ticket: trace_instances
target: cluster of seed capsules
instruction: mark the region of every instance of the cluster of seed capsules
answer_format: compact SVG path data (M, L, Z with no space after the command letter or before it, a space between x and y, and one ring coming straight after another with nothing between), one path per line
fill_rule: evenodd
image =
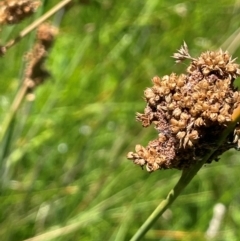
M24 19L28 17L33 14L40 5L41 2L39 1L27 0L6 0L0 2L0 24L16 24L20 22Z
M185 169L195 164L203 158L204 154L216 145L218 139L223 130L232 122L232 116L233 112L240 104L240 93L234 85L234 80L240 75L240 71L239 67L227 52L219 51L216 52L210 51L202 53L199 58L193 58L188 54L188 50L186 44L173 56L179 63L185 59L191 59L190 65L187 69L186 74L177 75L173 73L169 76L157 77L152 78L153 86L145 90L144 94L147 105L143 114L137 113L137 120L141 122L144 128L153 124L158 132L158 138L149 142L147 148L137 144L134 152L129 152L127 157L135 163L141 166L146 166L146 170L150 172L161 169L168 169L172 168L181 169ZM240 146L240 125L237 124L235 130L226 140L212 158L215 158L227 149Z
M58 29L48 23L43 23L38 27L37 32L37 36L36 41L31 51L26 54L25 59L26 63L25 76L24 74L25 79L24 81L28 88L29 93L30 92L37 86L43 83L44 82L46 78L50 76L50 74L46 69L44 64L48 55L49 50L53 44L56 36L58 32Z

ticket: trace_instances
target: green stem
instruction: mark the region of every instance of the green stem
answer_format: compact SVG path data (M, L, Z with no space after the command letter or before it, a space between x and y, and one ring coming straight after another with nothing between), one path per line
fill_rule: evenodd
M6 49L8 49L15 45L17 43L28 34L36 28L42 23L52 16L53 15L58 11L64 7L68 4L74 0L63 0L57 4L51 9L35 21L27 27L20 32L18 36L14 39L10 40L5 46Z
M14 118L17 111L23 100L28 88L24 83L20 88L11 106L6 118L5 119L2 125L2 131L0 133L0 142L1 144L3 140L11 123Z
M24 37L54 14L61 9L74 0L63 0L60 2L51 9L46 13L31 24L26 28L20 32L18 36L14 39L10 40L5 46L6 49L8 49L15 45L18 42ZM2 130L0 133L0 143L2 142L7 131L17 111L17 110L22 102L27 91L27 87L23 82L23 84L19 90L12 105L8 114L2 126Z
M137 241L142 239L146 233L158 219L164 212L176 199L190 182L204 164L211 158L214 153L225 141L228 136L233 130L236 124L237 120L233 122L222 132L222 133L217 143L216 148L214 148L208 153L204 156L203 160L191 168L189 169L183 170L182 174L179 180L175 186L169 193L166 199L162 201L159 205L138 230L135 234L131 239L130 241Z
M13 46L18 42L24 37L54 14L61 9L74 0L63 0L60 2L51 9L46 13L31 24L26 28L20 32L18 36L14 39L10 40L5 46L6 50ZM23 82L23 84L19 90L12 105L6 118L3 123L2 127L2 131L0 133L0 143L2 142L7 131L19 107L22 102L27 91L27 87Z
M6 184L8 169L6 165L7 164L6 159L6 158L9 153L10 148L11 146L11 142L13 134L15 123L15 119L14 116L5 135L5 137L1 143L0 152L0 194L3 189L5 182Z

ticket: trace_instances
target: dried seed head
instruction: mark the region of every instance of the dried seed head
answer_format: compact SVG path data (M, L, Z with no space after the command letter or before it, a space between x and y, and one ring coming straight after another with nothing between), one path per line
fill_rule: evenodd
M232 96L233 102L236 103L234 102L239 102L239 98L240 96L238 91L235 91Z
M219 123L223 123L226 122L226 117L223 115L219 114L217 118L217 120Z
M161 143L165 142L167 138L166 137L163 133L159 133L158 137L159 135L159 139L158 139L160 143Z
M25 61L26 59L27 63L25 71L25 83L28 87L28 91L31 91L37 86L44 82L46 78L50 76L50 74L45 68L44 63L48 55L48 51L50 46L53 45L48 41L47 43L45 40L37 38L35 45L34 45L32 50L25 56ZM41 32L43 33L45 30L45 36L48 35L52 35L52 37L51 41L53 41L53 36L55 36L56 32L53 33L53 29L55 29L48 24L44 24L39 26L38 33ZM32 82L31 85L29 84L29 80L33 81Z
M145 95L146 99L150 99L155 97L155 95L152 89L151 88L147 88L144 92L144 97Z
M174 108L178 108L176 102L173 101L167 105L168 109L169 110L171 110L169 111L176 109Z
M150 120L150 116L144 114L138 113L136 115L136 120L141 121L142 122L142 126L144 127L148 127L151 123Z
M161 80L158 76L154 76L156 77L153 77L152 81L154 85L159 86L161 86Z
M32 15L37 9L40 6L41 2L36 0L37 1L31 0L6 0L0 2L0 24L16 24L20 22L24 19Z
M174 132L175 134L179 132L180 131L180 127L178 126L171 126L170 128L173 134Z
M208 102L203 102L202 105L202 110L204 110L205 111L210 109L210 104L209 106Z
M195 125L199 127L202 126L206 125L205 124L205 123L202 117L198 117L194 122Z
M184 120L188 120L190 117L190 115L185 112L182 112L180 116L180 119Z
M190 65L187 69L187 73L179 76L173 73L162 77L163 78L155 77L152 79L153 87L149 88L144 92L147 105L143 114L137 114L137 120L141 122L144 127L149 126L152 122L158 132L158 139L150 141L146 148L138 146L135 153L131 152L127 157L140 166L146 166L146 169L151 172L160 169L167 169L172 168L185 169L197 163L209 149L214 148L220 134L228 125L232 121L237 120L240 107L240 92L235 90L233 82L240 74L239 65L233 60L229 54L220 50L216 52L210 51L203 53L197 58L192 58L189 53L186 44L173 56L179 63L185 59L191 59ZM216 157L229 148L237 145L240 149L240 131L236 128L233 134L229 137L216 154Z
M170 120L170 122L171 124L177 126L178 126L178 123L179 121L173 118Z
M205 76L207 76L213 73L219 78L221 79L227 77L229 74L234 80L238 75L239 77L239 65L233 62L236 60L232 60L230 55L226 52L220 51L217 52L209 51L202 53L200 57L195 61L193 61L192 66L193 64L192 69L196 69L200 70L203 74Z
M40 25L37 30L37 41L43 45L44 45L46 49L49 49L52 45L54 41L56 36L58 33L58 29L54 26L49 23L44 23Z
M185 128L187 125L187 120L185 119L180 119L178 123L178 126L181 128Z
M218 113L218 112L220 108L220 102L219 104L218 102L210 106L210 111L214 113Z
M186 59L190 59L193 60L193 59L190 55L189 53L187 44L184 41L184 43L178 51L177 49L177 53L174 53L173 58L176 59L176 63L180 63Z
M185 137L186 133L185 131L180 131L182 132L178 132L176 136L178 139L183 139Z
M174 108L172 115L175 117L179 117L181 114L182 113L180 108L176 108L175 110Z
M172 94L167 95L165 96L165 100L168 104L169 103L171 102Z
M186 80L186 76L183 74L181 75L176 79L176 83L177 87L181 88L182 87L185 85Z
M188 134L189 139L191 140L195 140L199 138L199 135L197 130L193 130L192 132Z
M174 99L172 100L179 101L183 98L182 97L181 93L176 92L173 96L172 98Z

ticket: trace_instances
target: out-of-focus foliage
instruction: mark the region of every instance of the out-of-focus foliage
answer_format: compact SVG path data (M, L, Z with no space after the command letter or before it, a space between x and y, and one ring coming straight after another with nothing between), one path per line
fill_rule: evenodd
M65 11L64 16L60 23L60 32L47 62L47 66L52 75L48 82L38 88L33 102L24 102L17 116L7 157L1 161L0 232L1 240L80 240L84 241L101 240L123 241L129 239L175 184L181 173L175 170L161 171L150 174L134 165L126 159L126 154L138 143L144 145L158 133L152 128L144 129L135 120L135 112L142 112L145 104L142 98L144 89L151 85L150 80L155 75L163 76L172 72L180 73L187 68L185 64L176 65L171 57L185 40L192 56L198 56L202 51L228 48L235 58L239 56L239 32L240 1L225 0L215 1L143 1L83 0ZM215 240L237 241L239 236L240 215L239 204L239 155L237 151L231 150L224 154L220 162L205 166L189 185L182 195L147 234L144 240L205 240L205 234L213 215L213 208L218 203L225 204L226 212L219 231L219 235ZM5 118L19 86L24 69L23 56L33 44L34 34L31 34L10 50L0 60L1 79L0 92L0 121ZM15 27L2 28L1 37L3 43L15 36L34 19L29 19ZM42 7L34 17L36 18L60 1L44 1ZM60 13L50 20L58 24Z

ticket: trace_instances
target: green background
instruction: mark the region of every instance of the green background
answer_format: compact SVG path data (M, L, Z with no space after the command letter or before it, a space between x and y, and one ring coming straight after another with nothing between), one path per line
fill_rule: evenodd
M11 128L12 136L6 156L0 163L1 180L0 203L0 240L55 240L84 241L99 240L122 241L129 240L136 231L175 184L182 173L177 170L158 171L150 174L126 159L126 153L133 151L136 144L145 145L158 134L153 127L143 128L135 119L135 112L143 112L145 105L143 98L144 89L151 86L151 78L156 75L162 76L174 72L179 74L187 69L187 63L176 64L171 57L185 40L192 56L197 57L202 51L223 49L238 57L240 53L240 1L224 0L216 1L145 1L83 0L65 11L63 18L58 14L49 20L60 25L59 33L46 65L51 74L51 78L35 90L35 101L25 101L19 110L14 124ZM230 149L219 161L203 167L194 179L172 206L156 223L143 239L148 241L207 240L205 236L213 216L213 210L216 204L221 203L225 208L217 237L209 240L238 241L240 236L240 221L239 152ZM24 68L24 55L34 43L34 33L31 33L18 44L9 50L0 60L1 81L0 88L0 117L1 123L5 119L23 76ZM15 36L25 27L60 1L46 1L33 17L16 26L2 26L1 39L2 45Z

